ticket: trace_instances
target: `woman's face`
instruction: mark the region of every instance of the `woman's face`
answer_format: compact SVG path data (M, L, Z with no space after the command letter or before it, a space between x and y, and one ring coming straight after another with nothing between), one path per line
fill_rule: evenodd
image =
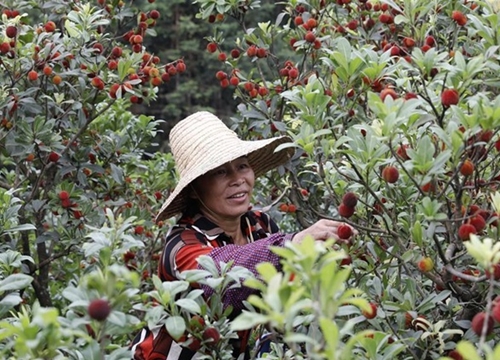
M235 220L249 210L251 194L254 186L255 178L254 171L250 166L246 157L242 157L225 164L211 171L197 179L193 185L200 202L201 210L211 217L217 217L212 220Z

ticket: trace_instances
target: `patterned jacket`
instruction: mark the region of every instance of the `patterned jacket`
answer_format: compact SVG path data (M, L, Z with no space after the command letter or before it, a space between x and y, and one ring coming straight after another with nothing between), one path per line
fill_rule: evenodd
M203 255L210 256L216 263L233 261L234 265L245 267L257 275L255 266L262 262L270 262L280 270L279 257L269 250L271 246L283 246L285 240L290 240L293 234L279 234L277 225L267 214L257 211L249 211L241 217L241 231L246 235L248 243L244 245L235 245L230 237L219 227L201 214L190 216L184 215L167 235L158 270L160 278L164 281L172 281L178 279L181 272L198 268L197 258ZM134 360L190 360L196 358L196 353L178 344L169 336L164 327L153 329L144 328L134 339L131 346ZM227 291L223 301L224 306L232 305L236 312L243 308L242 301L246 299L254 290L245 287ZM235 350L235 358L246 350L248 332L240 334L239 345ZM206 299L210 296L212 289L208 287L202 286Z

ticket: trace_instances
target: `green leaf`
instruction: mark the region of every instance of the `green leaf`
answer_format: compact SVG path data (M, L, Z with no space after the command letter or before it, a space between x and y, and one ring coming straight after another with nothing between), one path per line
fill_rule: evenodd
M266 315L247 311L243 311L231 324L231 328L233 331L237 331L250 329L258 325L265 324L270 320Z
M465 360L482 360L473 344L467 341L463 340L458 343L456 347L457 351L461 354L464 359Z
M201 309L197 302L191 299L185 298L176 301L175 304L180 307L194 314L199 314L201 311Z
M186 329L186 325L184 319L180 316L172 316L168 318L167 317L165 324L166 329L169 334L176 340L177 340L185 333Z
M7 291L19 290L25 288L30 285L33 280L33 277L23 274L13 274L0 281L0 293Z

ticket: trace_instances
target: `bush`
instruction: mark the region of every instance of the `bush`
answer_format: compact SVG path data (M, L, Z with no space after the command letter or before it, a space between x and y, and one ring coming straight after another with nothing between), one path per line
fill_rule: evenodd
M82 3L64 15L65 3L44 4L41 22L29 24L30 16L6 12L2 19L6 39L0 47L4 79L1 96L1 220L0 293L1 300L0 353L17 358L129 358L127 346L132 335L145 324L164 326L188 346L197 339L212 359L231 358L227 344L238 330L254 327L253 339L257 345L264 328L274 338L268 358L406 358L419 359L496 357L497 317L498 272L499 156L499 41L500 15L495 2L369 1L288 1L281 4L283 11L267 23L249 24L246 17L259 10L260 2L197 0L201 18L215 24L233 19L242 27L235 43L225 42L223 32L207 37L223 73L213 74L222 87L232 89L239 103L233 126L246 139L288 134L297 152L291 166L258 180L254 206L267 207L284 231L304 227L321 217L347 221L360 231L351 242L328 251L310 239L301 246L276 250L283 256L283 273L264 263L259 268L262 282L248 277L246 284L261 291L248 299L247 310L233 321L217 300L228 286L237 286L246 273L225 263L221 275L207 259L202 260L206 270L192 272L179 282L163 283L151 275L156 268L163 232L170 224L151 221L176 178L170 155L145 153L160 121L130 112L130 103L154 100L157 85L180 60L164 66L141 46L141 37L152 35L153 19L146 13L134 17L134 11L121 2L94 7ZM190 280L205 281L216 289L214 300L203 302L200 291L189 287ZM204 325L192 329L193 317Z

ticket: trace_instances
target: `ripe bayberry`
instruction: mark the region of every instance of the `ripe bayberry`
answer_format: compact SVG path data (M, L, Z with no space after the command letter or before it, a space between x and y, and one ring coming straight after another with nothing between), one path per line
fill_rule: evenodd
M346 192L342 198L342 203L348 207L353 208L357 205L358 199L356 194L352 192Z
M449 107L449 106L458 104L459 100L459 94L457 90L455 89L446 89L442 92L441 97L441 101L443 106L445 107Z
M88 309L88 313L91 318L96 320L99 321L104 321L109 315L111 311L111 307L108 301L103 299L97 299L90 302Z
M337 228L337 234L340 239L349 239L352 235L352 229L349 225L343 224Z
M395 183L399 178L399 172L397 168L393 166L387 166L383 169L382 173L382 177L386 182L391 183Z
M205 343L215 345L220 341L220 334L218 330L212 327L206 328L202 335L203 339L207 342Z

